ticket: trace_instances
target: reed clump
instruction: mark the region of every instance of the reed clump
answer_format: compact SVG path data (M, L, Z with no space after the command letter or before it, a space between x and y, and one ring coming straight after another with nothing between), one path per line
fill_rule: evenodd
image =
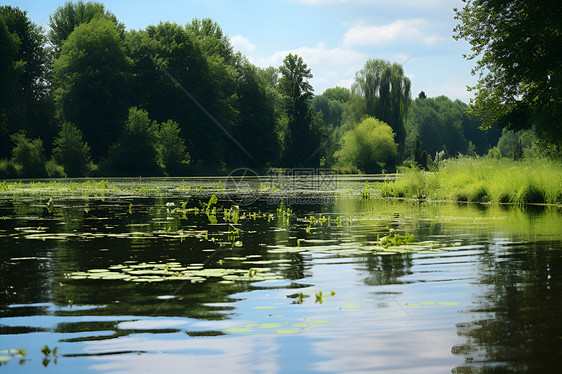
M388 196L412 198L426 197L435 200L446 200L476 202L513 203L518 204L543 203L558 204L562 203L562 162L546 159L534 159L518 161L500 159L459 157L442 162L438 170L433 172L428 172L413 168L401 170L401 177L397 181L385 183L382 187L383 196Z

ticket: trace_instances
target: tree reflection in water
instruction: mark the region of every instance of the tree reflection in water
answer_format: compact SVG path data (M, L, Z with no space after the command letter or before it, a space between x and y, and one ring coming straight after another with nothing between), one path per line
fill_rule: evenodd
M465 355L465 364L454 369L452 373L551 373L558 372L562 366L562 325L559 320L562 315L562 258L560 250L562 244L558 241L528 243L506 243L504 248L487 248L481 262L481 276L480 283L486 290L474 302L481 307L469 312L482 317L469 322L457 324L457 334L466 337L466 344L453 347L453 353Z

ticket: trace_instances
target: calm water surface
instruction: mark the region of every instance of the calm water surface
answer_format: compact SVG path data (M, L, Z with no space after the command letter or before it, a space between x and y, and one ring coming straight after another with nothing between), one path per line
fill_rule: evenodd
M230 200L219 199L217 210L202 211L199 199L170 194L156 197L133 197L55 198L50 208L45 197L0 197L0 372L156 372L173 371L241 373L297 373L320 372L349 373L450 373L513 372L556 373L562 365L562 214L559 207L528 208L370 200L352 196L286 207L264 199L240 208L237 219ZM397 233L415 235L409 246L381 248L380 238ZM57 357L40 352L44 345L57 350ZM27 356L19 357L14 350L25 349Z

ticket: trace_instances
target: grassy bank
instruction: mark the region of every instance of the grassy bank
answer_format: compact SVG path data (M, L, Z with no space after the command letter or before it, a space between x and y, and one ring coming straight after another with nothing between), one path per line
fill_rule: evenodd
M471 158L464 157L443 161L437 172L427 172L417 169L408 169L401 172L402 177L395 181L383 183L381 187L382 195L386 197L396 197L417 198L425 196L433 200L444 200L478 202L516 203L520 204L533 203L562 203L562 162L539 159L520 161L514 161L506 159Z

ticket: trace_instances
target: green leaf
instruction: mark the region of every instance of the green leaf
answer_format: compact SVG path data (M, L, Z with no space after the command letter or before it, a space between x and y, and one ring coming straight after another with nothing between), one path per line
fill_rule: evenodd
M45 356L49 356L51 352L50 348L46 345L41 349L41 351Z

